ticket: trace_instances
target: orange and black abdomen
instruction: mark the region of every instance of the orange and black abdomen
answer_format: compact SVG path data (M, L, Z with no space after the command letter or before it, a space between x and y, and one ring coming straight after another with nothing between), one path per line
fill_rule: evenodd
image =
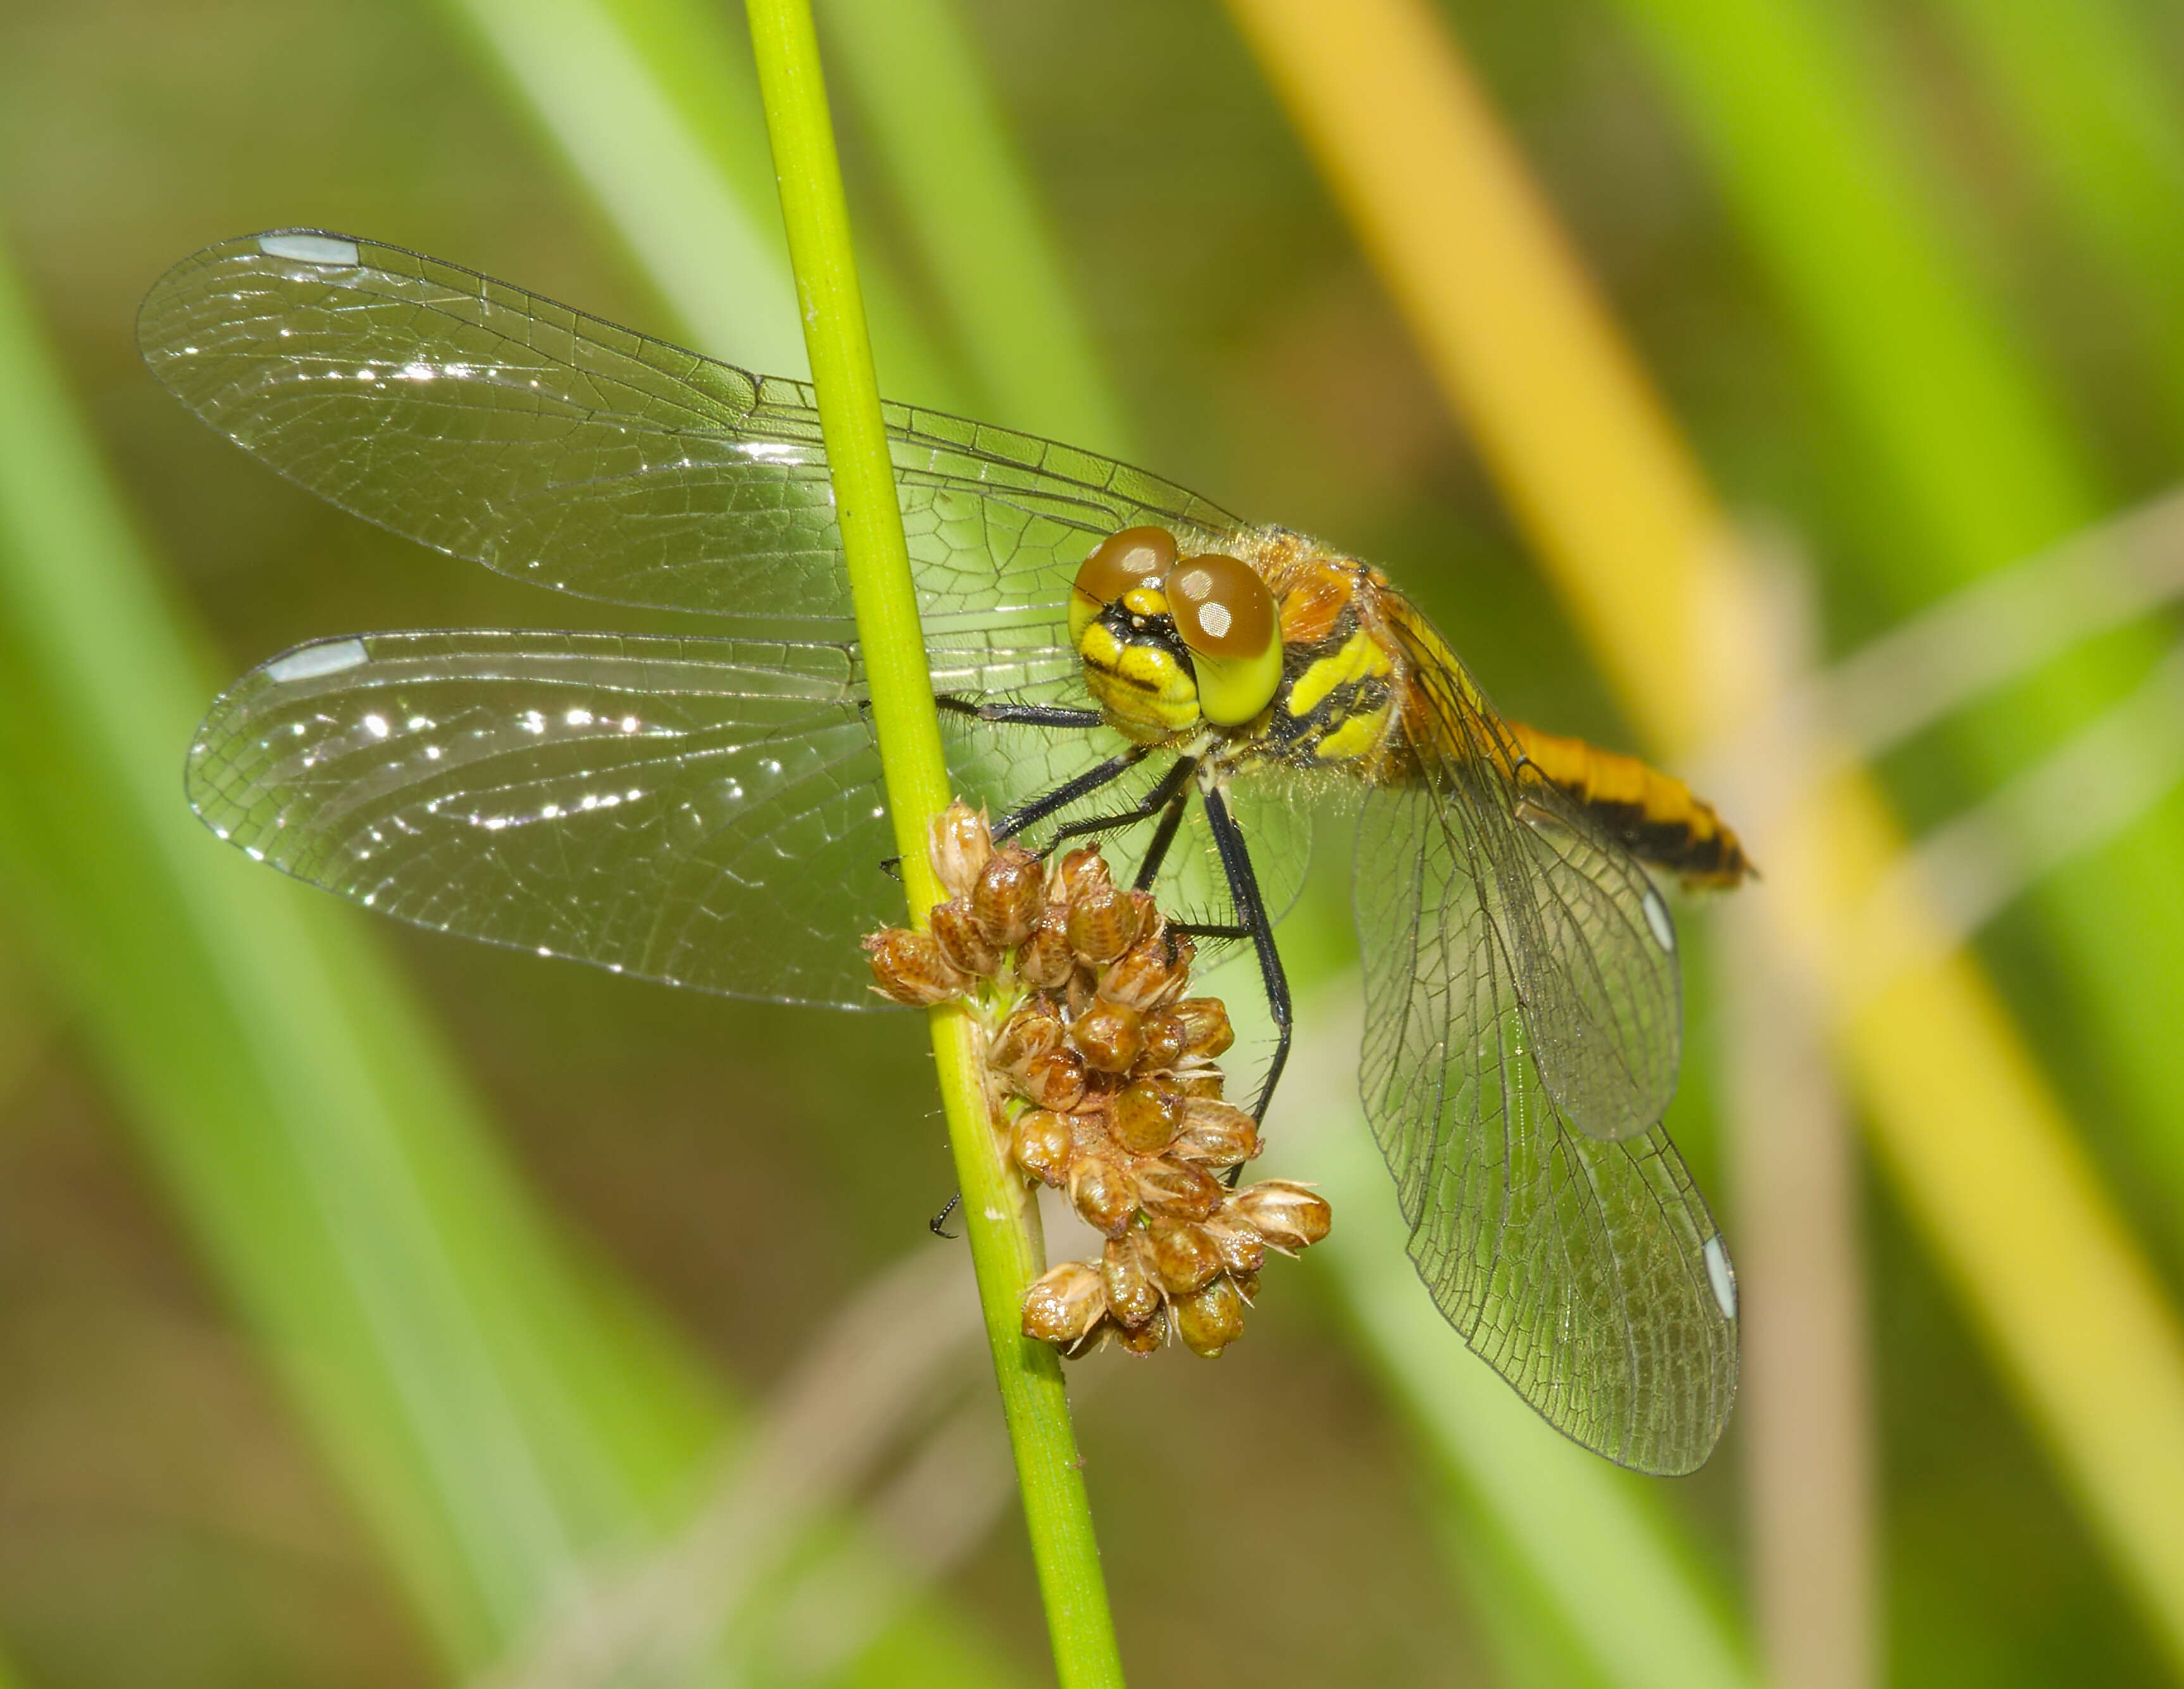
M1641 861L1679 876L1688 886L1735 887L1752 871L1739 839L1713 808L1681 782L1632 757L1600 750L1575 739L1545 733L1524 723L1506 723L1523 753L1548 782L1585 806L1607 833Z

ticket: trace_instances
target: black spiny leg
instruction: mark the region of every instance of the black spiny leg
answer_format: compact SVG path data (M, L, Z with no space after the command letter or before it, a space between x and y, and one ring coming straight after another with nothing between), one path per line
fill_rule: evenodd
M1198 758L1179 758L1146 794L1128 810L1105 816L1084 818L1059 827L1045 848L1050 851L1067 839L1115 831L1149 817L1165 808L1173 811L1179 820L1181 802L1187 798L1190 778L1198 766ZM1155 844L1164 855L1167 841L1156 833ZM1145 889L1146 883L1142 870L1137 885Z
M992 838L996 844L1012 839L1031 826L1122 777L1148 755L1150 747L1134 745L1124 751L1109 758L1053 790L1002 817L992 828Z
M1008 704L980 704L953 695L936 695L935 706L954 713L972 716L986 722L1091 730L1105 724L1105 718L1098 710L1061 706Z
M1172 783L1176 788L1167 798L1166 807L1133 883L1134 889L1150 892L1183 821L1190 794L1186 778L1176 778L1178 773L1186 777L1196 768L1195 761L1179 763L1162 785L1163 790Z
M991 831L994 842L1004 842L1039 819L1120 777L1147 753L1145 747L1136 747L1108 760L1006 817ZM933 699L937 708L945 712L972 716L984 722L1090 730L1104 725L1104 718L1098 711L1055 706L1005 704L978 704L955 695L939 694ZM901 878L900 856L882 859L881 870L900 881ZM869 716L870 700L863 700L859 707Z
M1253 943L1271 1015L1277 1031L1277 1045L1262 1087L1251 1112L1255 1119L1262 1121L1285 1064L1291 1040L1291 1006L1288 984L1274 942L1272 927L1242 834L1218 789L1207 788L1202 799L1240 924Z

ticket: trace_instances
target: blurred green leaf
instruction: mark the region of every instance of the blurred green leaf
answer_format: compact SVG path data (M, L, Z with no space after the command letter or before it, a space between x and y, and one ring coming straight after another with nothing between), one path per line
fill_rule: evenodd
M208 1266L242 1312L451 1664L484 1666L526 1633L594 1552L653 1534L679 1514L697 1462L723 1431L727 1406L684 1354L608 1279L577 1267L498 1151L440 1039L345 910L265 872L202 831L181 802L176 768L209 688L187 635L82 428L10 270L0 270L0 885L9 914L64 985ZM958 1681L990 1681L964 1654ZM911 1613L937 1648L944 1633Z
M1313 1179L1336 1211L1337 1227L1312 1256L1329 1274L1374 1365L1418 1432L1421 1444L1472 1500L1469 1524L1492 1535L1473 1551L1525 1580L1527 1606L1559 1636L1533 1638L1541 1670L1558 1654L1580 1662L1598 1681L1632 1689L1736 1689L1755 1681L1741 1658L1726 1595L1710 1587L1660 1504L1658 1482L1618 1470L1556 1433L1451 1333L1421 1288L1406 1249L1392 1191L1357 1100L1359 986L1348 976L1302 1001L1298 1025L1306 1028L1270 1123L1287 1166Z
M1940 7L1984 74L2035 177L2070 223L2130 314L2130 326L2155 354L2145 371L2169 411L2171 449L2184 443L2184 114L2146 18L2112 0L1940 0Z
M476 48L481 63L544 133L664 302L702 350L762 373L803 376L808 372L747 40L727 23L727 9L680 0L442 0L446 15ZM956 385L925 351L926 338L877 259L866 260L866 293L876 354L893 397L961 410Z
M820 12L839 86L853 94L896 203L937 290L952 334L976 378L983 413L996 421L1128 459L1131 435L1067 281L1066 269L957 0L834 0Z

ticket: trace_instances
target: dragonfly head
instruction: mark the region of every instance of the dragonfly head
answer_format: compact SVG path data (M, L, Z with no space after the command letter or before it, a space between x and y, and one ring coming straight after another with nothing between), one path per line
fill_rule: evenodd
M1180 559L1175 537L1159 527L1122 529L1102 542L1080 567L1071 596L1071 633L1092 692L1115 727L1140 742L1160 740L1205 723L1236 727L1253 719L1271 702L1281 680L1283 652L1279 620L1273 594L1258 572L1241 559L1215 553Z

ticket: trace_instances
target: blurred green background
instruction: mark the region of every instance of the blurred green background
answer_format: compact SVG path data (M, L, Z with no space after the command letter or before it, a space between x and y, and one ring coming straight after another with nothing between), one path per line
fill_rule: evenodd
M0 20L0 1680L49 1685L1045 1681L1043 1628L1011 1497L996 1488L989 1384L935 1292L894 1334L892 1418L862 1434L800 1411L883 1376L811 1369L880 1274L934 1275L923 1223L952 1185L919 1023L714 1001L376 924L227 854L187 816L178 778L190 721L226 678L306 637L379 627L592 623L598 614L393 539L286 485L187 415L136 360L135 304L168 264L220 237L291 224L369 233L746 362L795 345L739 15L686 2L338 5L317 0L13 0ZM1513 7L1440 8L1725 500L1808 567L1826 655L2170 486L2184 456L2184 17L2135 0L1557 0ZM2178 1590L2105 1541L1890 1187L1861 1172L1852 1221L1873 1529L1814 1549L1870 1587L1875 1644L1832 1664L1795 1656L1752 1568L1771 1522L1749 1481L1743 1420L1694 1480L1626 1480L1507 1415L1412 1285L1359 1257L1273 1271L1246 1340L1220 1361L1089 1368L1079 1425L1126 1660L1139 1683L2150 1682L2176 1675ZM1635 744L1231 20L1210 6L820 3L889 390L1108 450L1383 563L1424 602L1506 711L1623 747ZM2155 800L2002 910L1978 948L2170 1302L2184 1272L2183 807L2155 745ZM2131 692L2164 640L2143 622L2028 675L1889 755L1880 772L1914 830L1947 822ZM1733 1241L1743 1236L1717 1103L1722 975L1695 910L1689 1063L1673 1126ZM1285 941L1310 965L1341 946L1339 859ZM1364 1181L1337 1225L1385 1233L1393 1204ZM1277 1146L1269 1171L1334 1179Z

